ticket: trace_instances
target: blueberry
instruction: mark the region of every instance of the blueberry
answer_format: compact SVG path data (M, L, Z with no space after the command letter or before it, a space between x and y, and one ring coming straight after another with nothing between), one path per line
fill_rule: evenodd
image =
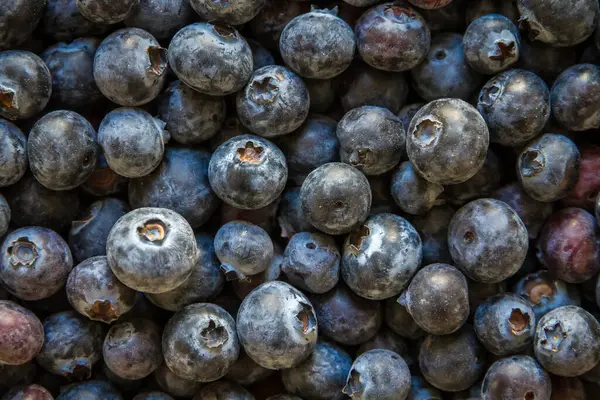
M290 188L283 193L279 206L277 219L281 232L281 237L289 239L297 233L314 231L315 229L306 219L303 212L300 197L300 188Z
M239 355L240 347L236 333L236 325L231 315L222 308L214 304L202 303L196 303L188 306L177 312L168 322L163 332L162 345L165 362L170 369L182 378L204 382L210 382L225 376Z
M210 154L202 150L189 148L171 147L165 150L161 164L150 174L140 178L132 179L129 183L129 202L133 208L150 207L160 207L170 209L184 217L193 228L198 228L208 221L221 203L210 186L208 178L208 167L210 159Z
M226 203L237 208L249 210L259 209L266 206L277 198L284 189L288 174L285 156L274 144L267 140L256 136L248 135L241 135L230 139L218 147L212 155L209 165L208 175L211 186L218 197Z
M392 176L391 189L392 196L396 204L406 213L418 215L427 213L432 207L442 204L444 200L440 198L444 190L443 186L426 180L417 173L409 161L402 162Z
M49 70L40 57L28 51L20 50L8 50L0 53L0 116L12 120L31 118L44 109L49 101L52 93L52 77Z
M4 197L0 193L0 237L3 237L7 232L9 228L9 224L11 219L11 210L9 205Z
M407 339L414 340L421 338L426 334L415 322L411 315L408 312L405 306L399 303L396 298L390 298L385 300L385 309L384 320L387 326L395 333Z
M253 61L251 48L243 37L234 28L225 25L208 23L194 23L183 28L175 34L170 43L168 54L169 64L174 72L181 81L193 89L206 94L217 96L221 96L234 93L242 88L251 76L253 69Z
M449 251L447 238L448 226L456 211L454 208L448 205L434 207L427 213L420 216L416 216L411 219L411 223L420 234L422 242L423 259L422 264L426 265L434 263L444 263L449 264L453 262Z
M584 400L587 398L584 385L578 377L568 378L555 376L551 376L552 388L552 396L557 400L566 400L571 399L580 400Z
M428 181L444 185L461 183L474 176L484 163L489 143L489 132L484 120L474 107L459 99L440 99L423 106L412 119L407 135L407 153L416 170Z
M54 104L70 109L80 109L95 104L103 98L102 94L98 88L94 79L93 71L94 55L100 42L94 38L80 38L68 43L60 42L46 49L40 56L49 69L52 76L52 94L51 99Z
M371 6L377 3L378 3L379 0L344 0L344 1L352 6L357 7L366 7Z
M169 134L164 128L164 122L156 118L144 110L135 108L118 108L108 113L102 121L98 130L98 140L108 164L113 171L120 175L131 178L138 178L149 174L160 164L164 150L164 144L169 140Z
M269 50L265 48L262 44L255 40L251 39L246 39L252 51L253 57L253 70L255 71L263 67L272 65L276 65L276 63L273 56ZM320 83L322 81L317 81Z
M176 32L189 22L193 15L193 11L188 1L184 0L139 0L125 19L125 24L130 27L136 27L145 30L159 40L171 38Z
M505 203L494 199L480 199L471 202L459 209L450 223L448 233L448 241L450 253L457 266L470 278L479 282L492 283L499 282L508 278L516 273L525 259L529 247L527 229L516 212Z
M435 9L444 7L451 3L454 0L409 0L410 3L415 6L418 7L425 9Z
M10 186L20 180L27 170L28 165L28 161L26 149L26 138L22 131L14 124L6 120L0 118L0 180L0 187Z
M489 400L502 398L543 399L549 399L552 391L552 387L549 374L539 365L533 357L523 355L504 358L495 362L488 370L483 381L481 392L482 400ZM554 398L554 392L551 397Z
M406 399L411 388L411 379L410 372L406 363L399 355L391 351L378 349L369 351L356 358L347 376L346 384L342 391L354 400L381 399Z
M288 369L282 370L281 375L283 383L287 391L307 399L322 400L333 399L341 391L345 384L346 378L352 365L352 358L340 347L332 343L325 341L319 341L314 350L308 358L300 364L292 368Z
M238 0L233 2L225 0L190 0L190 4L195 11L200 15L203 20L212 21L219 20L232 25L241 25L253 19L266 4L268 0Z
M535 355L539 363L549 372L560 376L571 377L580 375L592 369L598 362L600 358L600 325L595 317L580 307L574 306L564 306L548 312L538 323L534 341Z
M437 335L448 335L458 330L465 322L469 315L469 302L467 281L459 270L448 264L431 264L419 270L410 283L407 289L397 301L404 306L419 327L427 332Z
M102 358L102 342L104 338L104 329L100 323L87 320L74 311L66 311L50 315L43 322L45 335L43 347L35 359L41 367L53 374L66 377L70 380L85 380L90 378L94 364Z
M116 2L109 0L77 0L77 8L85 18L97 23L108 24L114 24L122 21L131 13L133 8L138 4L140 0L123 0Z
M108 382L95 380L88 381L68 386L56 399L59 400L78 400L82 399L91 400L123 400L123 399L116 389L110 384Z
M462 99L468 101L473 93L480 85L482 76L470 67L463 51L463 37L456 33L441 33L433 36L430 48L424 61L411 70L413 85L420 97L428 101L449 97Z
M358 296L345 285L340 283L335 288L324 294L314 294L309 297L315 310L321 334L343 345L357 345L367 341L374 337L381 325L382 319L382 307L380 302L368 300Z
M126 392L134 392L140 389L141 385L145 382L141 379L137 380L131 380L122 378L118 376L108 368L107 364L103 360L102 362L101 371L93 374L92 379L101 379L106 381L112 384L119 390Z
M22 399L43 400L54 400L54 398L49 391L45 388L41 386L36 384L25 386L15 387L6 393L2 398L2 400L18 400Z
M579 177L577 182L571 191L562 201L565 205L583 208L592 211L595 205L597 195L600 191L600 176L596 173L600 168L600 146L592 145L585 145L580 147L580 160Z
M427 23L429 28L432 33L447 32L462 32L466 29L465 20L465 12L474 7L473 2L469 2L469 7L465 7L466 3L461 0L453 1L444 7L432 9L419 9L419 11Z
M477 0L469 3L465 10L467 24L471 23L479 17L490 14L500 14L505 16L510 19L513 23L517 24L519 17L519 12L516 3L517 2L501 0Z
M283 30L279 42L279 47L284 63L302 77L316 79L330 79L342 73L348 68L354 57L356 42L352 29L346 22L337 16L338 8L330 10L325 9L319 10L314 8L311 12L298 16L290 21Z
M0 362L3 365L20 365L31 361L38 353L41 349L44 341L44 333L42 324L35 314L27 309L9 300L0 300L0 318L3 322L0 326Z
M203 387L193 398L193 400L207 400L216 399L239 400L255 400L254 396L250 392L240 385L226 380L220 380L220 381L212 383Z
M152 303L164 309L171 311L178 311L191 304L206 301L214 298L221 290L224 284L224 278L220 270L220 263L216 256L213 243L213 237L205 234L196 234L195 238L198 251L198 260L193 269L191 274L186 281L179 286L169 291L162 293L147 293L146 296Z
M494 283L483 283L467 279L468 284L470 312L470 316L474 316L479 306L484 303L490 298L496 295L504 294L507 290L505 281Z
M77 38L105 35L112 27L108 25L96 23L84 17L79 11L77 7L77 0L48 0L41 24L43 33L51 37L57 41L70 41Z
M246 86L238 92L236 99L237 115L243 125L253 133L268 138L287 134L300 127L308 115L310 103L309 93L304 83L296 74L281 66L271 65L254 71Z
M355 25L355 31L358 51L365 62L375 68L387 71L405 71L413 68L424 60L429 50L431 40L430 31L423 17L412 8L402 4L384 3L366 10Z
M153 375L160 388L171 395L177 397L182 397L189 398L193 396L195 392L199 389L201 384L198 382L180 377L171 371L165 363L162 363L153 373Z
M272 50L279 49L280 37L283 30L292 19L304 13L309 11L309 3L296 1L288 2L268 2L250 23L250 27L254 37L262 44Z
M597 105L600 100L600 68L594 64L578 64L567 69L558 77L554 83L551 96L553 115L559 123L568 129L574 131L582 131L596 128L600 128L600 107Z
M96 165L96 167L86 182L85 182L80 186L83 191L89 195L99 197L115 195L126 191L128 185L129 179L116 173L112 170L110 168L103 153L100 151Z
M421 344L419 356L419 363L422 374L427 381L438 389L450 392L455 392L467 389L475 383L485 372L486 353L482 345L478 342L475 334L470 326L466 326L455 333L441 336L429 335Z
M172 397L165 393L158 391L153 391L151 392L147 392L141 393L135 396L132 400L174 400Z
M397 114L397 116L401 121L406 132L408 133L411 121L416 114L426 103L413 103L405 106L401 108Z
M285 273L289 282L300 289L313 293L324 293L332 289L337 283L339 278L340 260L341 256L334 239L327 235L320 233L301 232L292 236L285 250L283 262L280 269Z
M104 39L95 53L93 72L96 83L103 95L113 102L123 106L138 106L148 103L158 96L166 80L167 65L166 54L167 50L161 47L156 39L146 31L136 28L124 28L113 33Z
M5 49L13 47L20 44L29 38L38 24L43 14L46 4L46 0L19 0L9 3L5 3L0 6L0 24L3 28L0 37L0 49Z
M521 42L520 55L518 66L526 70L536 74L541 77L547 82L554 82L557 77L565 70L571 66L577 63L577 54L574 48L570 47L555 47L538 42L531 43L524 38Z
M225 378L244 386L248 386L258 382L263 381L268 377L274 374L275 370L268 369L261 366L255 362L241 349L239 357L231 367Z
M413 375L411 378L411 389L409 394L406 400L442 400L442 393L419 376ZM473 399L470 397L464 400L478 400L477 398ZM452 400L460 400L453 396Z
M369 182L359 170L347 164L333 162L322 165L311 172L303 183L300 192L300 197L303 211L309 223L318 229L328 234L337 235L347 233L361 224L366 219L370 209L372 197Z
M276 215L280 199L278 196L275 200L263 207L253 210L249 210L237 208L224 203L221 207L220 212L220 219L219 221L221 225L232 221L240 220L252 223L260 227L270 233L276 231Z
M383 328L370 340L360 345L355 354L358 356L368 351L378 349L382 349L391 351L401 356L407 364L411 370L416 367L415 362L412 356L412 352L409 348L406 340L399 336L389 329Z

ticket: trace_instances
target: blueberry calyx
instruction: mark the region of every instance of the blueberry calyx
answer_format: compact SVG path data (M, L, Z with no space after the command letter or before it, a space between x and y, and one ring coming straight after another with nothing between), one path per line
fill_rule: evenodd
M22 237L12 242L12 244L7 249L7 253L10 258L10 263L14 266L32 266L36 261L38 257L38 250L35 244L26 237Z

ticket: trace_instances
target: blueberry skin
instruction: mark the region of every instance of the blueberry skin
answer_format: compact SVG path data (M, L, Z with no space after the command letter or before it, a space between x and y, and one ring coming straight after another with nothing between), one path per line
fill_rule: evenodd
M73 111L61 110L48 113L38 120L29 133L27 144L27 151L30 168L36 180L49 189L57 191L70 190L76 188L89 178L95 167L99 149L96 132L90 123L81 115Z
M367 175L379 175L392 169L400 160L404 152L406 141L406 133L400 120L390 111L384 108L371 106L362 106L346 113L337 126L336 134L340 143L340 154L342 162L348 163Z
M180 377L171 371L164 361L153 373L153 377L161 389L173 396L180 397L191 398L200 387L200 383L192 380L188 380Z
M447 235L449 224L456 211L454 208L448 205L433 207L427 214L420 216L412 217L411 223L419 233L422 241L423 257L422 265L428 265L434 263L442 263L451 264L453 261L450 254L448 246Z
M334 79L325 80L313 79L305 79L303 81L309 93L310 101L310 111L314 113L323 113L330 109L337 97L337 88L335 85ZM256 67L256 60L255 62L255 69Z
M170 210L161 208L141 208L132 211L119 219L110 232L107 242L107 257L111 268L119 280L132 289L148 293L162 293L172 290L185 282L189 277L198 259L198 251L192 229L185 219L178 214ZM127 253L127 257L122 256Z
M245 280L236 280L232 281L233 290L241 302L250 292L263 283L268 281L283 280L282 274L281 267L283 260L283 249L274 242L274 255L269 267L262 272L258 274L250 276Z
M70 380L85 380L90 378L94 364L102 358L102 345L105 333L102 324L87 320L74 311L66 311L50 315L43 322L45 335L44 344L40 352L36 357L37 363L50 373L68 378Z
M83 398L87 400L123 400L123 398L115 388L109 383L105 381L93 380L70 385L55 399L60 400L79 400Z
M413 166L408 160L401 163L396 171L392 174L391 189L391 194L396 204L405 212L410 214L421 215L426 213L435 206L440 204L444 201L439 198L445 190L443 186L426 180L416 172Z
M427 101L431 101L442 98L458 98L468 101L475 90L480 86L482 79L481 75L470 67L463 51L463 36L456 33L441 33L433 36L430 48L423 62L411 70L413 86L420 97Z
M481 396L482 400L492 400L502 398L514 398L550 400L552 390L552 386L549 375L538 363L534 358L524 355L516 355L518 356L507 357L495 362L489 369L485 375L481 389Z
M416 367L415 362L412 356L412 352L409 348L406 340L392 332L391 330L383 328L370 340L360 345L356 352L357 357L358 356L370 350L380 349L389 350L401 356L407 364L411 370Z
M27 140L24 134L17 126L10 122L0 118L0 187L4 187L12 185L21 179L26 172L28 167L28 161L26 149L27 144Z
M302 14L310 11L309 3L292 1L294 2L268 2L261 10L254 19L250 21L250 28L254 38L271 50L279 50L280 37L283 30L292 19Z
M221 398L229 400L255 400L254 396L247 390L243 387L236 383L224 380L215 382L205 386L193 397L193 400L204 400L219 399Z
M408 312L413 318L415 323L422 329L434 335L448 335L460 329L468 318L470 309L469 304L467 280L457 268L447 264L431 264L418 271L410 283L407 290L403 292L398 301Z
M158 391L151 391L153 392L149 392L141 393L135 396L132 400L174 400L172 397L165 393Z
M600 325L594 316L582 308L575 306L564 306L548 312L538 323L534 340L535 357L544 368L551 373L559 376L572 377L580 375L592 369L598 362L600 358Z
M5 394L2 399L5 400L34 399L32 400L54 400L54 398L48 390L41 386L36 384L31 384L33 385L13 387L10 391Z
M403 400L407 397L411 388L411 379L410 372L406 363L400 356L395 353L388 350L377 349L366 352L355 359L349 372L347 377L346 384L343 389L343 393L349 396L354 400L381 399L396 399Z
M134 6L124 22L129 27L136 27L145 30L159 40L168 39L172 37L175 33L189 22L193 15L193 10L187 0L139 0L139 2Z
M212 190L208 178L208 167L210 159L209 153L199 149L172 147L166 149L161 163L153 172L143 177L130 180L128 194L129 202L133 208L150 207L168 208L178 213L186 219L194 229L198 228L208 221L217 209L220 203L219 199Z
M337 283L339 279L340 260L341 256L333 237L320 233L301 232L292 236L285 250L283 262L281 268L290 283L302 290L314 293L324 293L332 289Z
M552 396L559 400L565 400L569 399L580 400L585 400L587 397L586 393L586 389L581 379L577 377L572 378L568 378L553 376L551 376L552 388Z
M242 88L247 82L253 72L253 61L251 48L243 37L233 27L209 23L195 23L186 26L176 33L169 44L168 57L170 67L180 80L188 86L199 92L215 96L222 96L234 93Z
M231 367L225 378L229 380L244 386L249 386L264 380L275 373L275 370L267 369L259 365L250 358L242 349L239 357Z
M146 31L136 28L124 28L113 33L104 39L96 51L94 59L93 75L97 85L103 95L113 102L123 106L137 106L145 104L156 98L163 88L167 75L167 62L166 49L161 47L157 40Z
M600 99L600 68L594 64L579 64L566 69L556 80L552 88L551 100L552 104L552 112L557 121L566 128L572 131L582 131L596 128L600 128L600 107L597 106Z
M475 6L471 3L465 10L465 2L458 0L460 1L454 1L442 8L430 9L419 9L419 11L426 21L429 28L432 33L447 32L463 32L466 28L466 23L468 23L468 16L465 22L465 13Z
M337 16L337 8L332 10L324 9L320 10L314 9L307 13L296 17L289 22L282 31L279 43L279 47L283 60L287 66L304 78L319 79L330 79L344 72L353 60L356 47L356 40L350 26L343 20Z
M118 108L108 113L102 121L98 130L98 140L108 164L113 171L120 175L130 178L137 178L148 175L160 164L164 151L164 144L169 140L169 134L164 128L164 122L156 118L144 110L135 108Z
M325 336L343 345L351 346L361 344L373 338L381 326L382 318L382 307L380 302L368 300L358 296L345 285L340 283L335 288L324 294L313 294L309 296L314 307L317 317L320 332Z
M415 6L418 7L425 9L435 9L444 7L451 3L454 0L409 0L410 3Z
M413 103L405 106L401 108L397 115L397 116L401 121L406 132L408 133L409 131L410 124L413 118L416 114L426 103Z
M398 72L412 69L424 60L430 48L431 37L429 29L423 17L411 7L392 3L385 3L373 7L364 12L355 25L355 32L358 51L363 60L373 67L386 71L394 71Z
M407 400L442 400L442 394L439 390L432 386L419 376L412 375L411 380L411 388ZM473 399L469 398L465 400L478 400L477 398ZM457 400L457 398L453 397L452 400Z
M387 326L395 333L406 339L416 340L426 335L426 332L417 325L412 317L408 312L405 306L400 304L397 300L398 299L393 297L385 300L384 319Z
M567 137L559 134L544 134L531 142L521 150L517 163L517 176L526 193L536 200L544 202L553 202L565 197L576 184L579 177L580 153L574 142Z
M0 300L0 316L3 322L0 328L0 362L4 365L20 365L31 361L38 353L41 349L44 341L44 332L42 324L36 315L29 310L9 300Z
M288 284L279 281L265 282L249 294L241 304L237 317L237 330L239 339L247 354L257 363L265 368L272 369L292 368L305 360L314 349L317 341L317 318L311 302L299 291Z
M109 24L114 24L122 21L131 13L133 8L139 3L139 0L123 0L116 2L109 0L77 0L77 7L80 13L86 18L96 23Z
M151 302L157 306L170 311L178 311L187 306L194 303L204 302L214 298L221 290L225 281L224 277L220 270L220 263L215 254L213 237L205 234L196 234L195 238L198 251L198 260L191 274L185 282L174 289L170 291L162 293L146 294L146 296Z
M29 38L38 24L43 15L46 4L46 0L18 0L17 2L5 3L0 6L0 25L1 29L0 40L0 50L8 49L20 44Z
M287 181L288 171L284 153L270 141L253 135L242 135L231 138L216 149L211 158L208 171L209 182L217 196L226 203L237 208L247 210L255 210L266 206L275 200L282 192Z
M317 230L307 221L302 208L300 194L300 188L290 188L283 193L277 214L278 224L281 230L281 237L291 239L296 234L302 232L311 232Z
M0 95L2 99L0 106L0 116L10 120L24 119L33 117L45 108L50 99L52 91L52 77L49 70L40 57L28 51L20 50L9 50L0 52Z
M554 82L557 77L564 71L571 66L577 64L577 54L575 49L569 47L565 48L561 47L555 47L538 42L530 42L525 39L521 41L520 56L518 66L526 70L536 74L542 78L547 82Z
M259 42L255 40L251 39L246 39L252 51L253 57L253 70L255 71L261 68L266 66L275 65L276 63L271 52L267 49ZM321 83L320 81L317 82Z
M342 277L351 290L363 297L373 300L382 300L399 294L408 284L421 265L422 257L422 244L420 236L411 224L402 217L392 214L383 213L372 216L361 226L347 236L344 246L341 271Z
M11 210L9 205L5 197L0 194L0 237L3 237L7 232L9 228L9 224L11 219Z
M337 235L347 233L360 225L367 217L371 207L372 196L369 183L365 176L357 169L349 165L343 163L332 162L323 165L312 171L307 177L301 186L300 197L303 211L309 223L319 230L331 235Z
M5 237L1 247L0 270L0 279L8 291L19 298L25 300L38 300L46 298L58 292L64 285L73 266L73 260L67 244L57 233L47 228L35 227L28 227L15 230Z
M591 144L581 146L580 150L580 165L578 181L572 190L561 202L565 205L583 208L592 212L594 208L597 195L600 191L600 176L597 175L597 171L600 166L600 146Z
M420 109L411 121L407 136L406 146L409 159L420 174L429 181L443 185L456 184L464 182L474 176L484 163L489 143L489 132L484 119L474 107L459 99L440 99L429 103Z
M486 365L486 352L482 345L477 341L477 337L470 326L465 326L457 332L444 336L428 335L421 345L419 355L419 363L422 374L427 381L438 389L449 392L456 392L464 390L470 387L484 374Z
M105 36L107 32L111 29L111 26L90 21L81 14L78 9L76 0L48 0L41 24L43 33L53 38L57 41L63 41L68 42L77 38L96 36Z
M594 33L599 12L597 0L580 0L570 3L565 3L555 0L518 0L517 5L519 10L521 23L529 32L530 39L549 44L556 47L566 47L573 46L582 42Z
M97 197L102 197L116 195L125 192L128 186L129 178L119 175L112 170L110 168L102 151L100 151L97 161L96 167L88 179L80 187L86 194Z
M190 0L190 5L200 16L203 20L210 21L218 20L233 25L241 25L253 19L266 4L268 0L239 0L232 2L227 1L199 0Z
M173 139L180 143L190 145L199 144L213 137L221 128L226 116L226 105L224 99L203 94L196 91L187 86L180 81L173 81L159 98L158 103L158 117L166 123L166 128Z

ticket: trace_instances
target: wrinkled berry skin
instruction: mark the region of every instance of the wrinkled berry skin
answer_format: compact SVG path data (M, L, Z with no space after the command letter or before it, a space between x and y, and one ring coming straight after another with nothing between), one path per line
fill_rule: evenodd
M232 2L228 1L214 0L190 0L190 5L200 16L204 20L210 21L219 20L231 25L241 25L253 19L266 4L268 0L237 0Z
M384 213L375 215L367 219L365 223L347 236L344 246L341 271L342 277L351 290L363 297L373 300L381 300L397 295L406 287L417 270L421 266L422 256L422 244L420 236L411 224L403 218L393 214Z
M253 68L253 58L251 49L247 42L234 28L224 25L208 23L194 23L183 28L173 37L170 43L168 53L169 64L173 71L181 81L193 89L206 94L216 96L222 96L236 92L244 86L252 74Z
M470 326L466 326L452 334L440 336L428 335L421 345L419 355L419 365L424 378L431 384L441 390L451 392L455 392L467 389L475 383L485 373L486 361L486 353L482 345L478 342L475 334Z
M135 108L118 108L108 113L101 122L98 132L98 142L111 169L118 174L130 178L138 178L149 174L160 164L164 151L164 144L168 141L169 135L164 128L164 122L156 118L144 110Z
M318 229L330 235L346 234L363 222L367 217L371 206L372 196L369 183L365 176L357 169L347 164L334 162L325 164L312 171L307 177L301 186L300 197L303 211L309 223Z
M596 221L593 215L583 209L575 208L565 208L552 215L542 229L537 242L537 249L538 259L550 272L563 281L571 283L581 283L597 274L600 269L600 262L598 254L597 229Z
M278 198L285 186L288 174L287 164L283 152L268 140L252 135L240 135L232 138L220 145L212 155L209 165L208 174L210 184L218 197L226 203L237 208L247 210L255 210L266 206Z
M427 213L431 208L444 202L439 198L445 190L443 186L426 180L416 172L413 166L409 161L402 162L392 176L391 187L391 193L395 202L404 212L415 215L419 215Z
M161 208L141 208L132 211L118 220L111 230L107 242L107 254L109 265L119 280L129 287L142 292L153 293L161 293L169 291L184 283L191 273L198 258L198 252L192 228L183 217L170 210Z
M212 383L203 387L193 398L193 400L206 400L217 399L240 400L255 400L254 396L246 389L242 386L236 383L224 380L220 380L220 381Z
M407 397L411 387L411 379L410 372L406 363L398 354L388 350L376 349L364 353L355 359L349 372L347 377L346 384L343 389L343 393L349 396L354 400L383 399L404 399Z
M43 322L45 335L44 344L36 359L39 365L52 374L63 376L71 380L85 380L90 378L94 364L102 358L102 345L105 333L102 324L87 320L74 311L66 311L50 315Z
M161 328L154 322L148 319L133 319L113 325L107 334L103 344L103 359L109 369L118 376L125 379L134 380L144 378L153 372L163 361L161 349Z
M161 389L173 396L180 397L191 398L200 387L200 383L192 380L188 380L178 376L169 369L167 365L164 362L154 371L153 376Z
M406 141L406 134L400 120L390 111L384 108L371 106L362 106L349 111L339 122L336 133L340 143L340 153L342 162L348 163L367 175L379 175L392 169L400 160L404 152Z
M530 39L549 44L556 47L566 47L573 46L582 42L594 33L599 12L598 2L594 0L578 0L566 3L559 0L518 0L517 4L520 15L520 22L529 32Z
M57 233L49 229L40 227L27 227L15 230L5 237L0 250L0 280L8 291L19 298L25 300L38 300L46 298L59 291L64 285L73 266L73 260L67 244Z
M136 27L145 30L159 40L169 39L190 20L193 15L193 10L187 0L139 0L139 2L134 6L124 22L128 27Z
M549 374L542 368L534 358L524 355L517 355L510 357L504 358L491 365L484 378L481 390L482 400L490 400L508 398L521 399L531 399L550 400L552 390L552 386Z
M0 50L8 49L20 44L28 39L38 24L43 15L46 4L46 0L18 0L18 1L3 3L0 7Z
M90 176L87 181L83 183L80 187L86 194L97 197L102 197L114 195L122 193L126 191L127 185L130 179L118 174L111 170L102 151L101 151L98 158L95 169Z
M600 191L600 176L596 173L600 168L600 146L592 145L580 147L580 157L579 179L571 191L561 202L569 206L583 208L590 211L594 210L597 195Z
M65 289L70 304L78 312L93 321L100 321L110 324L132 309L136 303L137 293L120 282L112 272L105 256L95 256L87 259L75 267L69 275Z
M532 345L536 322L534 311L530 303L526 300L516 295L510 294L501 294L490 297L477 308L474 319L474 329L479 340L489 352L501 356L520 353L528 349Z
M307 399L324 400L332 399L339 394L344 386L348 374L352 365L352 358L340 347L332 343L320 340L317 344L314 350L308 358L299 365L281 372L283 384L289 393L294 393Z
M77 8L82 15L93 22L104 24L114 24L123 21L131 12L134 6L138 4L140 0L121 0L117 2L110 0L77 0Z
M226 105L224 99L203 94L196 91L187 86L180 81L174 81L168 87L163 95L158 100L158 117L166 123L166 128L174 140L180 143L190 145L198 144L211 138L220 130L226 116Z
M448 231L448 241L450 253L457 266L470 278L478 282L493 283L502 281L515 274L521 266L526 257L529 246L527 229L516 212L505 203L494 199L480 199L471 202L459 209L450 223Z
M83 16L77 8L77 0L47 0L47 4L41 24L42 32L56 40L68 42L78 38L97 36L105 36L107 31L112 28L108 25L95 23Z
M145 104L157 97L166 81L167 73L166 49L162 48L154 37L145 31L137 28L124 28L113 33L104 39L95 53L93 73L97 85L103 95L113 102L123 106L137 106Z
M208 178L208 167L211 155L207 152L199 149L171 147L165 150L161 164L150 174L140 178L130 180L128 194L129 202L133 208L154 207L166 208L176 212L183 216L194 229L198 228L208 221L221 203L210 186Z
M415 340L425 336L426 332L417 325L412 317L408 312L405 306L400 304L397 300L398 299L393 297L385 300L385 309L384 320L387 326L395 333L407 339Z
M27 139L21 130L14 124L4 119L0 119L0 187L10 186L20 180L27 171L28 163L26 148Z
M279 281L265 282L249 294L241 304L237 317L237 330L240 341L248 355L257 363L265 368L272 369L290 368L296 366L308 357L315 347L317 340L317 318L311 302L299 291L288 284Z
M350 346L361 344L373 338L381 326L382 318L382 308L380 302L368 300L358 296L345 285L340 283L332 290L324 294L312 294L310 298L316 313L320 332L325 336L341 344Z
M85 382L74 384L67 387L55 400L79 400L83 399L90 400L124 400L118 392L112 385L105 381L90 380Z
M536 75L523 69L511 69L496 76L486 83L480 92L477 105L479 111L487 122L490 134L490 141L506 146L520 146L539 135L548 121L550 114L550 93L544 81Z
M2 400L54 400L54 398L48 390L41 386L36 384L31 385L14 387L5 394L2 398Z
M20 365L28 362L34 358L41 349L44 341L44 332L42 324L35 314L27 309L11 301L5 300L0 300L0 363L4 365Z
M242 349L239 357L231 367L228 372L225 378L244 386L249 386L253 384L264 380L276 372L273 370L267 369L259 365L250 358Z
M422 241L423 257L422 265L428 265L434 263L442 263L451 264L453 261L449 251L447 237L448 227L450 222L456 211L454 208L448 205L434 207L427 213L421 216L416 216L411 219L411 223L419 233Z
M300 194L300 188L292 188L285 191L281 197L281 201L279 205L277 218L279 226L281 230L280 237L289 239L299 232L311 232L317 230L307 221L302 208Z
M341 256L333 237L320 233L301 232L292 236L285 250L284 257L281 268L290 283L300 289L313 293L324 293L332 289L337 283L339 279L340 260Z
M300 127L308 115L310 104L310 98L308 90L299 76L282 66L272 65L258 69L254 72L244 89L238 92L236 100L237 115L243 125L253 133L268 138L287 134Z
M427 101L431 101L442 98L458 98L468 101L475 90L480 86L482 79L481 75L470 67L463 52L463 36L456 33L440 33L433 37L429 51L423 62L411 70L413 85L419 96Z
M99 147L96 141L97 134L93 127L84 117L73 111L62 110L50 112L38 120L29 133L27 144L27 151L30 168L36 180L49 189L57 191L74 189L86 181L95 168Z
M499 14L489 14L478 18L470 24L465 33L463 39L464 54L470 66L477 71L483 74L495 74L517 63L520 55L520 37L518 29L507 17Z
M419 327L428 332L437 335L446 335L454 332L461 328L469 316L469 304L467 280L459 270L448 264L431 264L419 270L410 283L407 289L397 301L404 306Z
M28 51L20 50L0 51L0 95L2 99L0 106L0 116L12 120L31 118L44 109L49 101L52 93L52 77L49 70L40 57Z
M551 373L559 376L572 377L580 375L592 369L600 359L600 325L594 316L582 308L575 306L564 306L548 312L538 323L534 341L535 357L544 368Z
M79 38L69 43L58 43L45 50L40 56L49 69L52 76L52 92L51 101L59 106L71 109L80 109L94 104L103 98L94 80L93 71L94 55L100 42L93 38Z
M205 234L196 234L195 238L198 251L198 260L193 269L191 274L186 281L174 289L170 291L162 293L146 294L146 297L154 304L164 309L171 311L178 311L190 304L202 302L212 299L220 292L224 284L225 280L220 268L220 263L215 254L213 237Z
M600 128L600 108L598 104L600 101L600 68L594 64L579 64L566 69L556 80L552 88L551 100L552 104L552 112L557 121L566 128L572 131L582 131L591 129Z
M358 51L365 62L378 69L397 72L409 70L421 63L425 58L429 50L431 39L430 31L423 17L410 7L393 3L385 3L373 7L364 12L355 25L355 31Z
M429 181L443 185L456 184L466 181L475 175L483 165L489 144L489 133L484 119L474 107L459 99L440 99L423 106L412 119L407 135L407 151L409 159L420 174Z

